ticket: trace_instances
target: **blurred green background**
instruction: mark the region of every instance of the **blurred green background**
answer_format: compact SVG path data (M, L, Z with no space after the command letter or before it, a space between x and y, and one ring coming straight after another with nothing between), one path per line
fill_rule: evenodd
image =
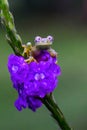
M38 1L32 0L9 0L10 5L10 9L14 15L16 27L21 37L22 37L23 43L27 43L29 41L33 42L35 36L39 35L45 37L48 35L52 35L54 38L54 42L53 47L58 53L58 59L62 70L62 74L59 78L59 84L57 88L54 92L55 98L58 104L65 116L69 124L76 130L87 130L87 8L86 10L87 4L86 0L36 0ZM51 118L49 113L44 106L38 110L34 113L28 109L18 112L14 106L14 102L17 98L17 92L12 88L12 84L10 78L7 68L7 60L9 54L13 53L7 42L5 38L5 30L0 24L0 130L56 130L61 128L57 128L56 122Z

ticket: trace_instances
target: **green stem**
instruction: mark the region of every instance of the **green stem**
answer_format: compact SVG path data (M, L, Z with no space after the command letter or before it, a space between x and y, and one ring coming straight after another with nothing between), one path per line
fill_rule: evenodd
M51 113L52 117L55 119L62 130L74 130L71 128L70 127L66 121L63 114L56 103L55 102L53 97L51 96L53 95L48 95L43 99L42 100L43 103Z
M9 12L9 7L8 0L0 0L0 6L1 14L0 14L2 22L6 29L7 34L6 37L8 42L12 48L15 54L18 55L22 55L23 51L22 42L20 37L17 33L15 26L13 17L10 11Z

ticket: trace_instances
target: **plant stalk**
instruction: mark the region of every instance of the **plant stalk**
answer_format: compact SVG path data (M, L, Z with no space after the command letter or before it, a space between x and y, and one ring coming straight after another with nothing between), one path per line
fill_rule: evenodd
M45 105L47 109L51 112L51 116L55 119L59 126L60 126L61 130L74 130L71 128L70 127L66 121L63 114L58 106L55 102L53 97L51 93L50 95L46 95L45 98L42 99L43 104Z
M9 12L9 7L8 0L0 0L0 9L1 13L0 14L2 24L4 25L6 29L6 34L7 32L6 37L6 38L9 44L12 48L15 54L18 55L22 55L23 52L22 41L16 30L14 22L14 19L10 11Z

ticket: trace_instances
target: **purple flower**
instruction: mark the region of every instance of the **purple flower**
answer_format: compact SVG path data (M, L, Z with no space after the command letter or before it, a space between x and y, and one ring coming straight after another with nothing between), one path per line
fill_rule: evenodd
M34 62L31 62L29 65L29 72L28 76L29 74L28 78L27 78L25 83L24 86L26 89L28 95L33 96L38 96L42 98L47 94L53 91L57 84L57 75L61 74L60 73L60 67L54 63L50 63L49 61L47 62L42 61L38 63Z
M15 101L15 105L18 110L21 111L23 107L25 109L27 107L31 109L33 110L31 111L36 111L37 108L41 107L42 104L40 100L36 99L37 98L27 96L26 100L21 97L20 97Z
M8 69L10 73L12 82L13 82L13 86L16 87L18 86L15 84L20 84L25 81L26 78L28 73L29 67L28 69L28 64L25 62L23 57L19 56L19 57L15 55L11 54L8 59Z
M61 73L60 66L55 63L56 59L55 57L55 59L52 57L50 55L47 51L42 51L40 56L39 54L37 58L36 56L36 60L39 62L33 62L29 63L29 64L25 62L24 58L20 56L21 57L17 56L13 55L13 54L9 56L8 61L8 69L10 73L12 82L13 82L13 86L15 87L18 92L18 98L15 103L16 108L20 111L22 108L26 108L27 107L34 111L42 105L42 103L39 99L39 98L43 98L48 94L52 92L56 88L58 81L57 75L58 77Z
M25 108L27 107L27 103L26 100L21 97L19 97L15 102L16 109L17 108L20 112L22 109L22 107Z
M28 104L28 108L33 109L31 110L36 111L36 109L42 106L42 102L36 98L34 97L28 97L27 100Z

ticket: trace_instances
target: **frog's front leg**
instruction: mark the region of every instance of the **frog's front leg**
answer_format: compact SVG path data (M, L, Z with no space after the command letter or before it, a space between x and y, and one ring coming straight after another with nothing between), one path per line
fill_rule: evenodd
M37 62L33 56L30 56L29 58L24 61L28 63L34 62Z
M54 49L50 48L49 50L48 48L48 51L52 57L57 57L58 54Z

